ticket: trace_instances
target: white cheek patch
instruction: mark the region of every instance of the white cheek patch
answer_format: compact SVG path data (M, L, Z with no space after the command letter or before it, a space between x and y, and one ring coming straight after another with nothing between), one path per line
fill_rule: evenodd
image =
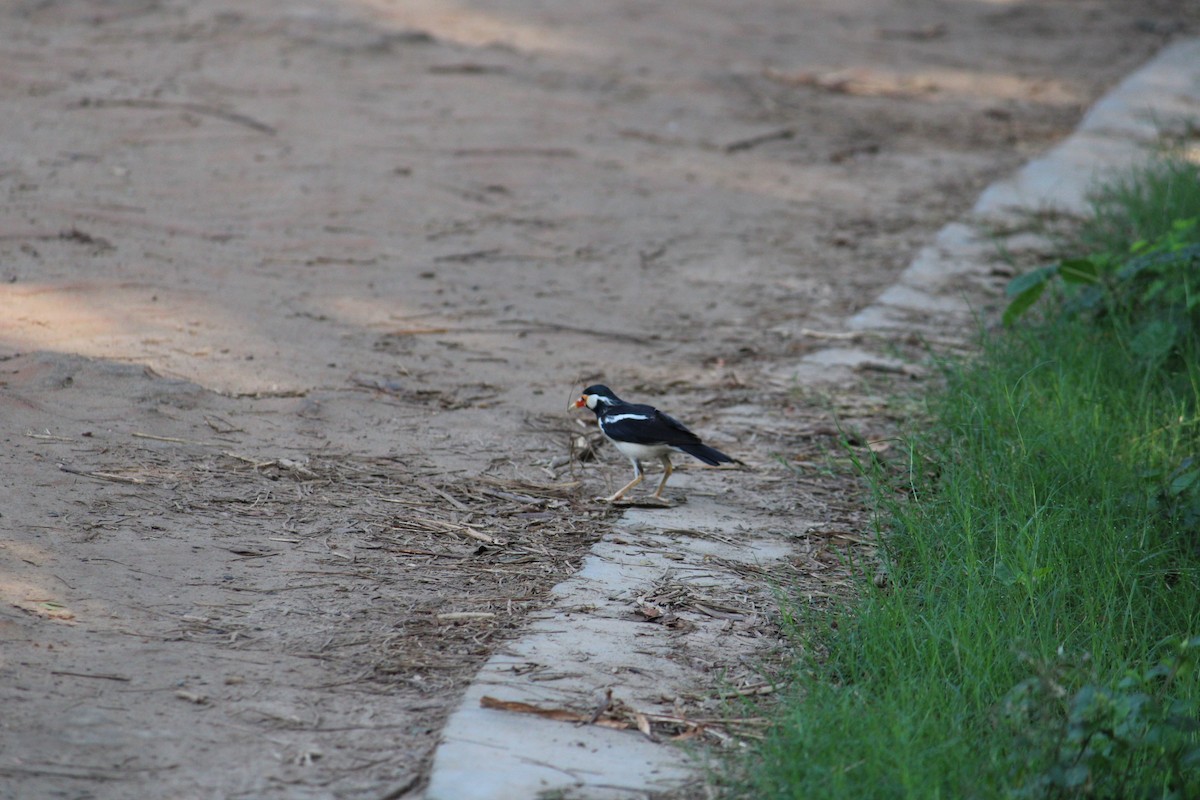
M635 420L646 421L651 418L645 415L628 413L609 416L604 418L604 423L614 423L629 420Z

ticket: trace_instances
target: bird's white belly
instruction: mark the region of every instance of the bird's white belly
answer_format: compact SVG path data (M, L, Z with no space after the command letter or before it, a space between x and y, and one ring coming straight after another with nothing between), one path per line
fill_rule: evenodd
M632 461L645 461L657 459L663 455L670 453L675 448L665 445L649 445L611 440L618 450Z

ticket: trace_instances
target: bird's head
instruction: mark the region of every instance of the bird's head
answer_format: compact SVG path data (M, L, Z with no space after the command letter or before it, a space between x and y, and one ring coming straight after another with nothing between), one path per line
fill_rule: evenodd
M588 408L594 411L605 406L620 402L613 392L604 385L592 385L583 390L582 394L573 404L573 408Z

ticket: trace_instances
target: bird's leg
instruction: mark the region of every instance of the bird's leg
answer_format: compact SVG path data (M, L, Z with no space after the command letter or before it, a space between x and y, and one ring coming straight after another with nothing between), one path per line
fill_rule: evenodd
M644 473L640 463L637 461L633 461L635 469L635 478L615 493L609 497L605 498L605 502L613 503L622 498L624 494L642 481L644 477Z
M673 471L672 464L669 455L663 454L660 458L664 467L664 475L654 495L655 498L661 500L661 494L667 482Z

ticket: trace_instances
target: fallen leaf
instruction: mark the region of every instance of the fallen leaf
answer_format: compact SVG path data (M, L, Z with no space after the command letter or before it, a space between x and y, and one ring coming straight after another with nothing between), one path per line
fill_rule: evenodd
M635 711L634 716L637 728L646 738L653 742L657 743L659 740L653 733L649 719L643 714Z
M665 612L657 606L639 600L638 603L637 613L638 613L648 620L654 620L663 616Z

